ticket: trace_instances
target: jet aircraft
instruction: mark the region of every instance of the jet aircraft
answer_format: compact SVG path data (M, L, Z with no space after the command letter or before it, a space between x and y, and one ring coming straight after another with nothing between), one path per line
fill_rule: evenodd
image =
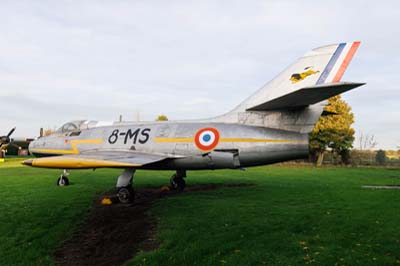
M120 122L74 121L66 123L50 136L41 137L30 143L29 149L30 153L40 158L25 160L23 164L36 167L65 169L57 182L58 185L68 185L68 170L73 169L119 168L123 170L116 183L117 195L122 203L132 202L134 198L132 183L134 174L137 169L176 170L170 181L172 189L181 190L185 188L185 179L187 170L241 168L268 164L308 157L308 134L313 128L321 115L335 115L322 112L329 98L365 84L366 83L340 82L343 75L361 42L351 42L325 46L313 49L297 60L278 75L231 111L213 118L188 121L144 122Z

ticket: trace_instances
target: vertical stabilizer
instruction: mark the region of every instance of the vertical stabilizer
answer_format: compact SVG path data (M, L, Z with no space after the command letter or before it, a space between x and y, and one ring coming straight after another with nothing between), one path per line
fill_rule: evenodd
M319 84L335 82L339 82L358 47L361 42L352 42L350 43L343 43L325 46L314 49L307 53L296 61L272 80L265 85L254 94L238 106L234 111L244 111L258 105L301 89Z
M215 121L228 122L269 127L305 133L310 132L321 115L326 104L325 99L320 102L314 102L318 97L324 99L321 95L326 95L322 90L325 85L332 90L344 86L337 86L361 42L356 42L342 43L325 46L313 49L297 60L277 76L261 88L230 112L222 116L211 120ZM276 102L283 103L293 102L293 106L285 106L285 108L271 109L271 101L277 106ZM312 99L300 99L301 95L306 96L312 96ZM302 105L303 102L309 102L307 106ZM319 91L312 92L314 88ZM263 108L267 106L270 109Z

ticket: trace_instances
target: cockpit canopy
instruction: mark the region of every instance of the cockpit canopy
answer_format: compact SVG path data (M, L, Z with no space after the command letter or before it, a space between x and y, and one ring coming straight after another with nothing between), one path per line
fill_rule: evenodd
M62 133L73 132L91 128L102 126L108 126L113 124L113 122L104 122L85 120L74 120L76 121L71 121L66 123L56 130L55 133Z
M64 133L69 132L76 131L80 130L82 125L87 121L85 120L77 120L75 121L71 121L66 123L56 130L56 133Z

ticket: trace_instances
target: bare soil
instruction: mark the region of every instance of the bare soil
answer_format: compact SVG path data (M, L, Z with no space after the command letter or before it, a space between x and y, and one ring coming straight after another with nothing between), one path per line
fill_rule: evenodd
M55 259L57 265L84 265L88 266L93 265L120 265L131 259L140 251L149 251L157 249L160 244L155 237L157 226L157 219L148 212L154 202L161 197L177 195L181 194L170 190L163 188L144 188L135 190L135 203L127 205L118 203L116 197L110 193L102 194L99 198L95 200L94 205L86 219L75 233L57 249L54 255ZM226 187L252 186L252 184L207 184L203 185L194 185L186 187L184 193L188 193L196 191L203 191ZM113 205L102 205L101 200L106 197L111 198Z

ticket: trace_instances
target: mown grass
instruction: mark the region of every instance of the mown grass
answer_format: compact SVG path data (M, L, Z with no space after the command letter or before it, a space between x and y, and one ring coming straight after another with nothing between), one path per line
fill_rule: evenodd
M159 249L148 253L141 253L127 265L354 265L400 265L400 190L363 190L360 185L400 185L400 170L376 169L329 168L319 169L304 167L265 166L241 171L228 170L189 172L188 183L254 183L252 187L223 188L216 190L183 194L158 200L150 212L160 220L157 237L162 243ZM5 163L0 168L0 265L53 265L51 254L63 239L67 238L83 219L97 194L113 189L119 170L73 171L71 175L72 186L61 188L55 186L56 179L60 172L56 170L36 169L18 166L19 161ZM160 186L167 183L171 172L137 171L136 186Z

